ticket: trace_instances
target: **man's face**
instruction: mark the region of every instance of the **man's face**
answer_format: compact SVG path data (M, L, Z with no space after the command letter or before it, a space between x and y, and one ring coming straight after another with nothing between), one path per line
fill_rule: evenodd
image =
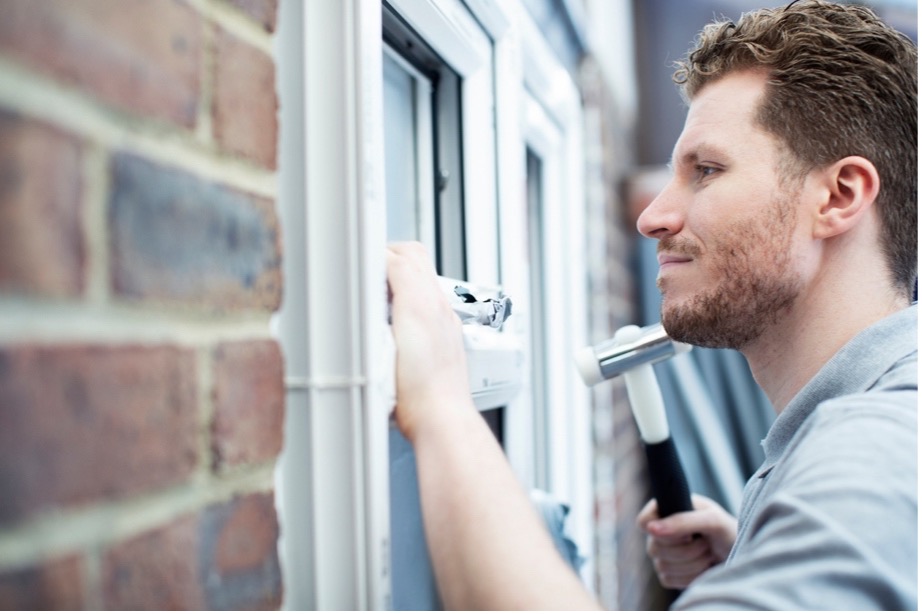
M665 328L672 338L701 346L744 349L788 313L801 289L794 250L799 194L794 176L783 176L779 141L754 124L754 113L765 87L765 77L761 73L741 72L729 75L703 88L690 105L685 127L676 145L673 158L674 176L668 185L638 218L638 228L643 235L659 239L658 254L660 269L657 283L663 295L662 318Z

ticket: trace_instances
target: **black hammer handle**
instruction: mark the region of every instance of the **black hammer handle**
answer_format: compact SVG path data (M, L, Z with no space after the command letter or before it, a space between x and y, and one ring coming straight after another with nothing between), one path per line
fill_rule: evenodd
M645 449L648 465L653 495L657 502L658 513L661 518L680 512L692 510L690 492L684 471L677 450L671 437L667 437L664 441L652 444L645 443Z

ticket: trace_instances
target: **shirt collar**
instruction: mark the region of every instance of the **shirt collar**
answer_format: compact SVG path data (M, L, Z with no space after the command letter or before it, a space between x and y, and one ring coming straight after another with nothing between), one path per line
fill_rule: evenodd
M866 391L874 385L895 362L917 350L917 303L879 321L859 333L843 346L798 393L776 419L762 443L766 459L758 474L766 475L778 460L799 427L805 422L820 403L835 397Z

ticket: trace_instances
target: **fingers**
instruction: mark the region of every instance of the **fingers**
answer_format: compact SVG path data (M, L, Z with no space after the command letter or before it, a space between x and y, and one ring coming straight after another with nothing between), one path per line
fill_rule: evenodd
M688 587L696 578L713 566L714 562L707 559L699 559L684 565L666 564L659 561L654 561L654 567L661 585L666 588L681 589Z
M666 518L652 520L645 525L648 533L665 540L686 538L696 534L709 534L712 529L713 521L707 512L693 511L674 514Z
M736 520L710 499L699 495L693 495L692 499L694 510L690 511L677 513L665 518L658 518L655 500L648 502L638 515L637 520L640 527L652 535L667 541L700 534L731 541L735 540L735 532Z
M659 518L657 503L655 499L651 499L646 503L637 516L637 523L640 528L646 530L646 526L649 522Z
M703 539L696 539L689 536L680 541L667 542L661 539L651 537L647 537L647 553L652 559L661 560L665 562L680 564L692 561L710 554L710 547L707 541Z
M663 536L677 535L686 533L690 535L700 530L709 520L708 516L701 513L717 505L705 497L692 494L693 510L674 514L665 518L659 518L658 507L655 499L650 499L637 516L637 522L640 528L652 533Z
M415 441L416 434L444 420L445 412L458 408L474 411L471 399L461 321L454 312L438 279L433 261L424 246L418 243L396 243L387 247L388 280L391 292L391 321L396 351L396 422L402 433L411 441Z
M655 500L649 501L638 515L637 520L639 526L648 533L647 550L663 586L670 588L683 588L708 568L726 559L736 537L736 520L710 499L697 495L692 495L693 510L674 514L666 518L659 518Z
M392 307L391 316L395 329L409 326L414 331L417 325L455 328L461 321L455 316L439 282L433 260L424 245L416 242L392 243L387 248L387 268Z
M431 286L436 284L436 273L433 260L423 244L413 242L389 244L387 248L387 268L389 285L398 299L409 298L406 292L400 292L405 289L418 289L423 281L427 279Z
M647 550L661 584L668 588L684 588L702 573L718 562L711 549L709 542L703 538L693 538L687 535L684 542L679 544L672 543L668 544L661 539L650 536L647 540Z
M417 242L399 242L388 244L387 248L388 262L420 271L435 274L435 270L433 260L425 246Z

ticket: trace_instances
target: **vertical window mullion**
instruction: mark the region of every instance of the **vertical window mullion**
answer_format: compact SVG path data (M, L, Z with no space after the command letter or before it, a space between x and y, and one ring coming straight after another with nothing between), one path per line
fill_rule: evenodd
M526 148L526 208L529 264L528 271L531 311L530 326L531 344L531 381L532 389L536 487L547 490L550 486L550 471L549 452L550 448L549 425L550 419L547 398L548 375L545 355L547 342L544 332L546 321L543 308L546 298L544 281L545 275L543 238L545 233L543 222L543 167L541 158L531 148Z

